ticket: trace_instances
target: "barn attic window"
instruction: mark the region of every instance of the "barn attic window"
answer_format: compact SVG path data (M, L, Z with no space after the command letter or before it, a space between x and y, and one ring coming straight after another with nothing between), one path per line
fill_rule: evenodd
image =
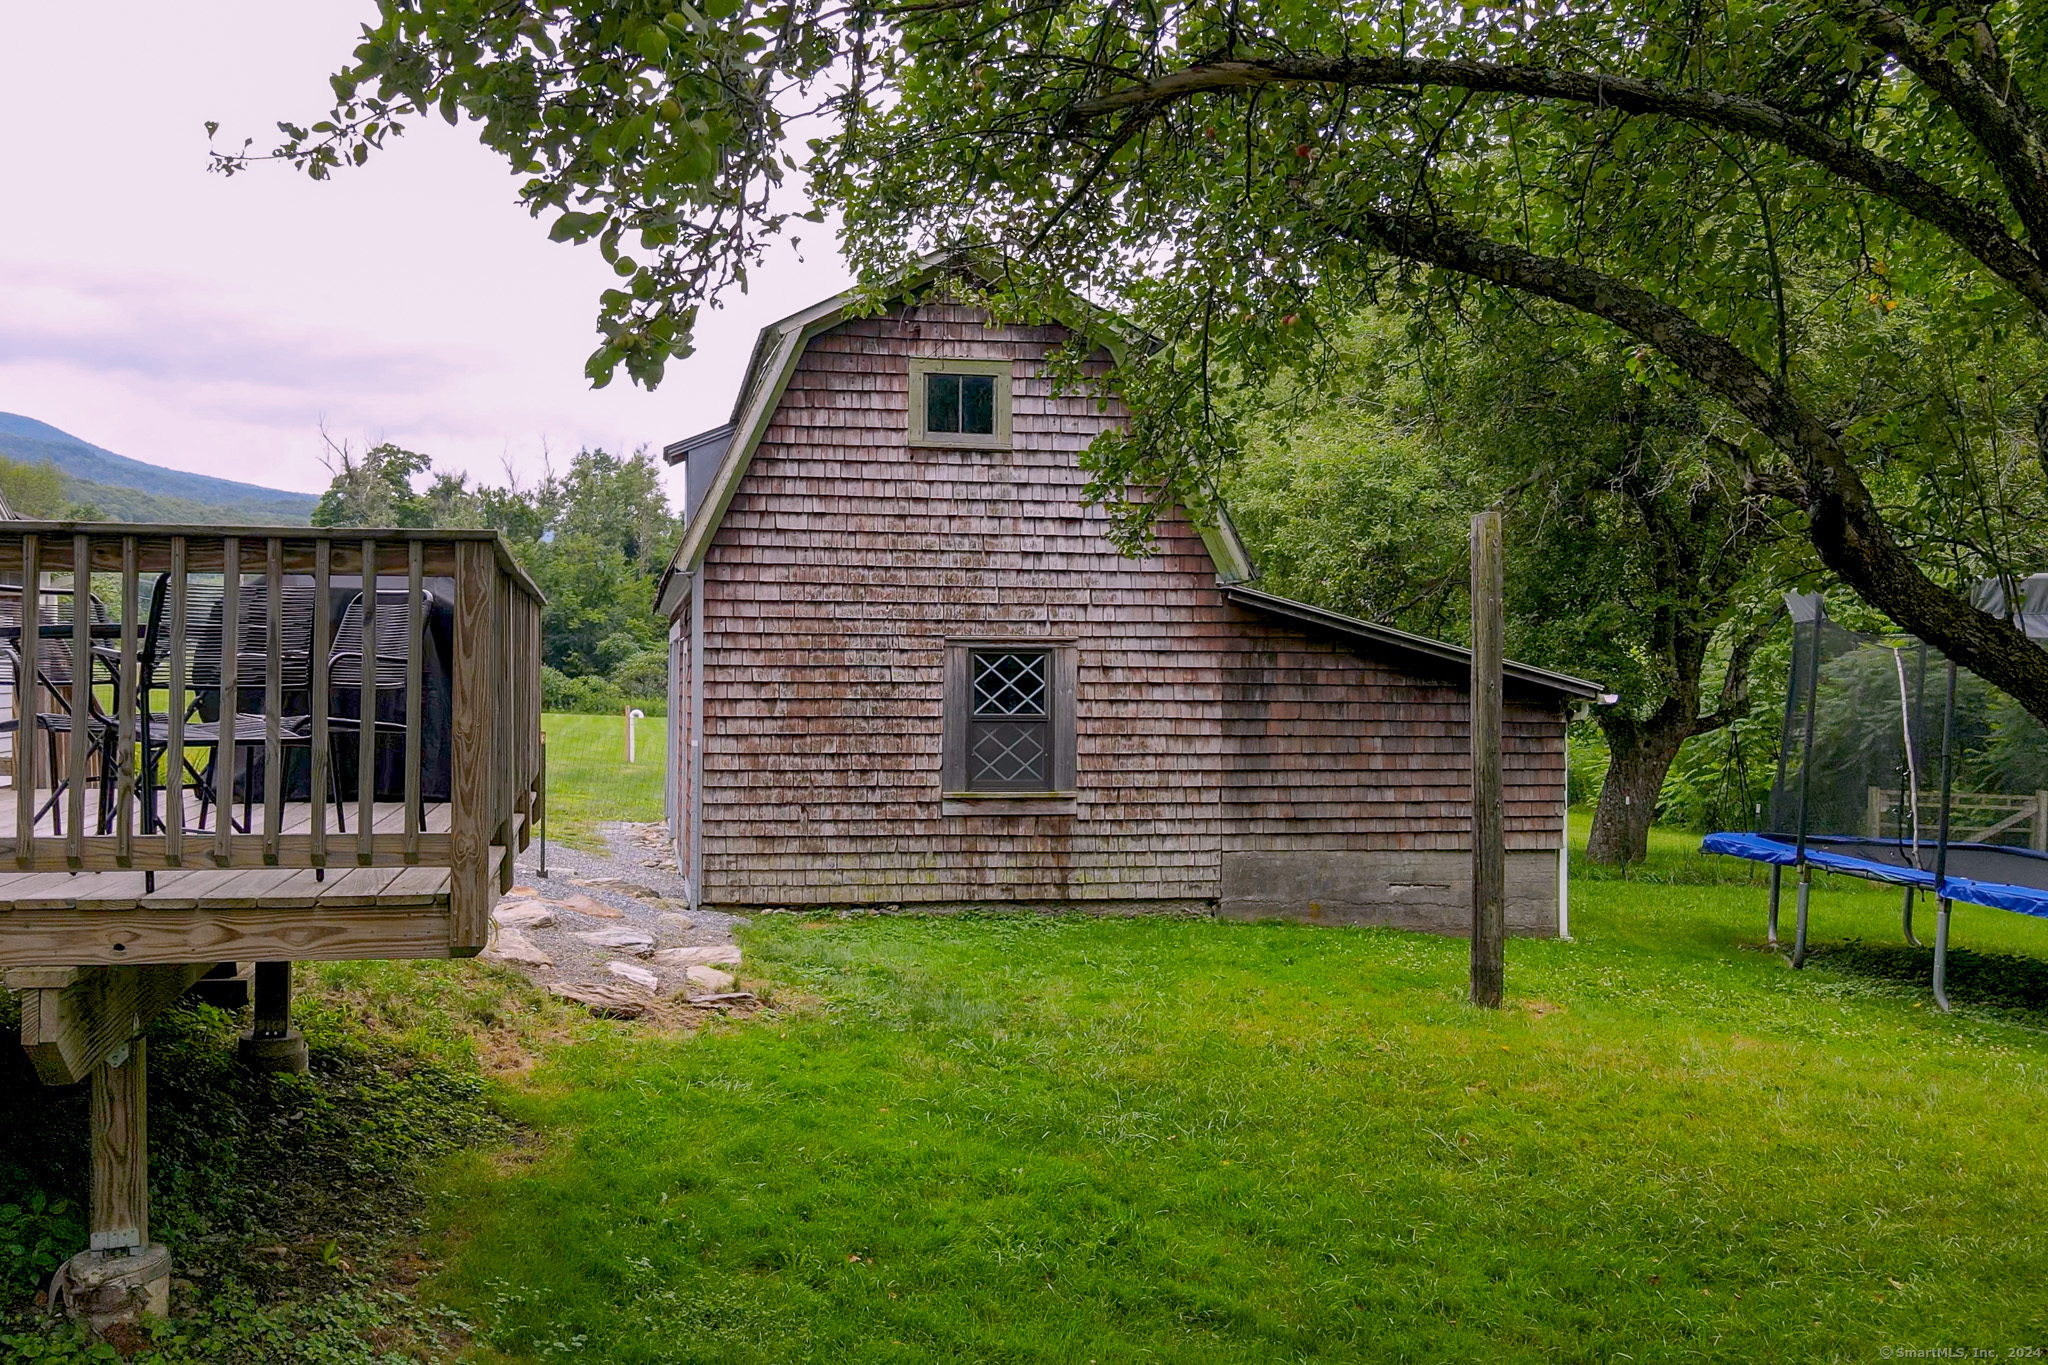
M920 358L909 361L909 435L911 445L996 449L1007 448L1011 442L1011 361L963 360Z
M926 407L928 433L994 434L994 377L987 375L932 374L927 376Z

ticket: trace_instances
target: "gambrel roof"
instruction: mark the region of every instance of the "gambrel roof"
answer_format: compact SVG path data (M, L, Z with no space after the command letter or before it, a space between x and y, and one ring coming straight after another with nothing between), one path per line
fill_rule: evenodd
M686 524L679 546L663 572L657 591L657 615L672 616L681 608L688 576L699 570L810 340L855 316L874 296L849 290L762 328L728 422L664 447L664 457L671 465L707 458L718 462L700 496L693 478ZM1227 601L1323 635L1335 635L1357 644L1376 657L1393 657L1418 674L1463 677L1469 672L1470 652L1463 647L1344 615L1251 588L1257 570L1226 514L1219 511L1209 525L1190 520L1205 546ZM1147 341L1115 316L1077 297L1072 315L1060 321L1119 357ZM1596 683L1508 660L1504 668L1510 681L1546 694L1591 700L1611 700ZM962 252L930 256L893 292L913 296L948 272L965 271L989 279L975 257Z

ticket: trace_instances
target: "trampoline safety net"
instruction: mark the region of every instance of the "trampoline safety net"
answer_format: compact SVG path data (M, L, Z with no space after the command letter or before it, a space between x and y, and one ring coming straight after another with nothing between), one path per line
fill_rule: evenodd
M1919 641L1855 631L1830 618L1821 594L1787 596L1794 628L1793 657L1785 699L1777 768L1761 830L1708 836L1705 849L1782 865L1809 865L1935 891L1947 898L2048 916L2048 729L2006 695ZM2048 574L2024 579L2012 611L2000 583L1979 584L1974 596L1980 608L2014 618L2032 639L2048 642Z

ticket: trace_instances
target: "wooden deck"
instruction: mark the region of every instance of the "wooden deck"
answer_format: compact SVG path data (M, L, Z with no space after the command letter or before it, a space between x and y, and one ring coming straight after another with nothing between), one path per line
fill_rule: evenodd
M77 966L261 960L341 960L370 957L446 957L463 952L451 939L451 870L445 866L329 868L324 878L309 868L212 869L157 872L153 892L144 872L32 873L0 874L0 969L56 963ZM491 849L491 875L500 876L508 851Z
M145 1024L218 963L254 963L251 1026L238 1047L247 1066L302 1072L308 1052L289 1019L292 961L466 957L486 945L491 911L541 810L540 658L542 597L494 531L161 526L0 521L0 724L10 738L0 799L0 983L20 994L21 1043L44 1084L92 1084L90 1242L71 1283L115 1286L82 1304L124 1319L168 1302L170 1258L149 1236ZM200 825L199 789L211 769L228 799ZM247 807L236 799L230 774L260 767ZM171 783L147 808L136 790L146 772ZM62 787L58 811L42 807Z
M16 741L0 798L0 969L467 956L485 946L491 905L509 884L512 855L527 842L541 803L540 595L494 531L429 529L221 528L7 521L0 533L0 662ZM227 801L200 820L198 771L211 768ZM137 788L145 770L167 779L150 820ZM235 770L261 769L246 806L228 780ZM226 710L238 719L226 727L202 718ZM42 806L61 787L59 811Z

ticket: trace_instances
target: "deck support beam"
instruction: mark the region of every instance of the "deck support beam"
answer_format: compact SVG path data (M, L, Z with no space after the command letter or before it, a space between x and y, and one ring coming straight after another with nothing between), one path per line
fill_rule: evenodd
M275 1073L304 1074L308 1067L308 1048L302 1032L291 1024L292 963L285 961L259 961L254 969L254 999L251 1029L240 1034L238 1056L243 1064L255 1070Z
M149 1238L146 1040L138 1036L115 1046L92 1072L90 1098L91 1147L90 1248L70 1258L54 1277L52 1300L96 1337L138 1322L143 1315L168 1316L171 1261L166 1249Z
M138 1033L212 967L211 963L90 968L21 967L7 971L5 979L9 989L21 991L21 1044L44 1085L73 1085L92 1076L101 1062Z

